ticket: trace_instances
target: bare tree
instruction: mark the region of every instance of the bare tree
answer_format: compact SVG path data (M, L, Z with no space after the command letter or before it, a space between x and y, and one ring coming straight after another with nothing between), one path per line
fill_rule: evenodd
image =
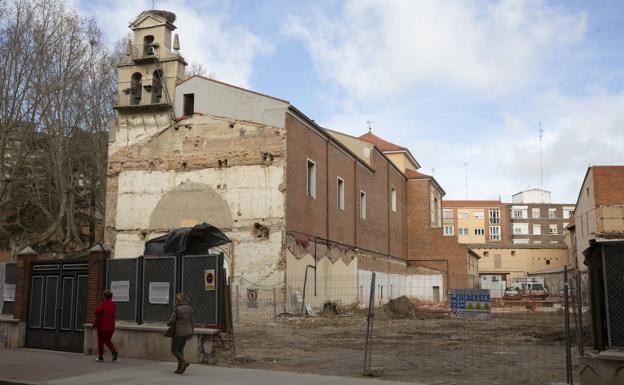
M0 27L0 49L3 54L0 60L0 101L3 106L0 110L0 154L3 161L0 165L0 217L0 236L14 253L25 245L35 245L44 251L65 252L85 248L96 241L102 236L106 170L107 121L113 117L112 103L115 92L115 58L104 42L94 21L84 19L59 0L18 0L1 8L10 17L3 17Z

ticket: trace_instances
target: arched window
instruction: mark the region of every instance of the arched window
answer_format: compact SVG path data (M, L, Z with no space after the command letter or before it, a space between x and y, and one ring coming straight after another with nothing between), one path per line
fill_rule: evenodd
M151 104L157 104L161 103L163 88L163 78L161 70L156 70L153 74L152 80L151 99Z
M141 100L142 90L142 75L138 72L133 74L131 78L130 97L130 105L139 105Z
M154 36L152 35L148 35L144 37L143 46L143 52L144 56L150 56L154 55L154 48L152 44L154 43Z

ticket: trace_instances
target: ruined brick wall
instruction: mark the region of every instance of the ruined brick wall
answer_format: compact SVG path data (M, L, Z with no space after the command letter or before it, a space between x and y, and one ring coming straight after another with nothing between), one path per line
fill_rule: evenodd
M106 242L114 248L113 257L135 257L141 253L145 241L165 233L172 228L191 226L205 221L222 228L235 243L234 273L255 278L283 271L282 232L284 225L286 133L284 129L236 119L213 116L195 116L180 122L178 128L166 127L156 132L151 126L147 128L145 138L124 143L128 122L118 122L117 132L109 148L106 225ZM142 118L135 118L133 131L140 130Z
M425 179L412 179L407 182L407 235L408 259L411 265L418 265L447 272L447 262L450 276L464 276L468 274L468 248L457 243L456 237L444 237L442 227L432 228L430 224L429 196L430 186L430 181ZM433 261L421 261L423 260L435 260Z

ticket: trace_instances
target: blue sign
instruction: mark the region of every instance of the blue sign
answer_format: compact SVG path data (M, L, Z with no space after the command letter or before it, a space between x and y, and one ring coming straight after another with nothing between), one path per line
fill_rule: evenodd
M452 316L460 318L491 318L491 304L490 291L487 289L451 289L451 312Z

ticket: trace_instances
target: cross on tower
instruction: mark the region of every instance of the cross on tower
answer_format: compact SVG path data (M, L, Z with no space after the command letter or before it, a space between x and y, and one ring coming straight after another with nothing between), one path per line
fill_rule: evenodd
M370 119L365 122L368 124L368 128L369 132L370 133L372 129L372 119L371 121Z

